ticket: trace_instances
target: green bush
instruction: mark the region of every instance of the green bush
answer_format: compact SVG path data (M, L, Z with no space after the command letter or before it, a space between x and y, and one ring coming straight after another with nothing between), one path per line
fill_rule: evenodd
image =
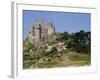
M74 61L74 60L77 61L83 61L81 60L85 61L83 60L90 61L90 57L91 58L89 55L76 53L75 54L69 55L69 58Z

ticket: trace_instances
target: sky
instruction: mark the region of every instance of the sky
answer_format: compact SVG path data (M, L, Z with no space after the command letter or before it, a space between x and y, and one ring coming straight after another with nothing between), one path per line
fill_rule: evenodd
M24 38L28 36L29 29L31 28L32 24L34 24L35 20L41 18L46 22L46 23L51 22L54 24L55 30L57 32L63 32L67 31L68 33L72 33L77 32L81 30L88 31L90 31L91 23L91 14L89 13L81 13L77 12L79 13L73 12L56 12L52 11L54 12L50 11L41 11L27 10L23 10L23 32Z

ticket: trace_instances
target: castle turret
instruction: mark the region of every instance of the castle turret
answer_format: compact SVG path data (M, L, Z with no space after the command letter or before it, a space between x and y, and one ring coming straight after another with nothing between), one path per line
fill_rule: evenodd
M51 23L48 23L47 27L48 31L48 35L49 35L55 32L55 27L54 29L53 23L49 22Z

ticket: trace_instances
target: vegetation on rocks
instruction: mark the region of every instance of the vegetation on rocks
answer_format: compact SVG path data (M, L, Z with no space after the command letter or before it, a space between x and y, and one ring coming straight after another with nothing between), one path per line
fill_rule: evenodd
M86 32L82 30L80 31L75 33L69 34L67 31L63 33L56 32L52 34L42 38L37 45L34 43L30 43L28 36L25 40L24 38L23 45L23 67L24 69L29 68L44 68L61 67L74 66L89 65L91 62L91 34L90 32Z

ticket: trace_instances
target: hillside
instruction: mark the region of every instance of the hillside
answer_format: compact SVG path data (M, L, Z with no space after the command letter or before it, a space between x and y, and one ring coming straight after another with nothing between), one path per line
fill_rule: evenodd
M86 32L82 30L81 31L74 33L70 34L67 32L60 33L58 32L53 33L47 36L43 37L39 40L38 44L34 43L32 43L30 42L28 37L24 40L23 45L23 64L24 62L23 67L24 69L29 68L46 68L61 67L76 66L80 66L89 65L91 62L90 48L91 38L90 32Z

